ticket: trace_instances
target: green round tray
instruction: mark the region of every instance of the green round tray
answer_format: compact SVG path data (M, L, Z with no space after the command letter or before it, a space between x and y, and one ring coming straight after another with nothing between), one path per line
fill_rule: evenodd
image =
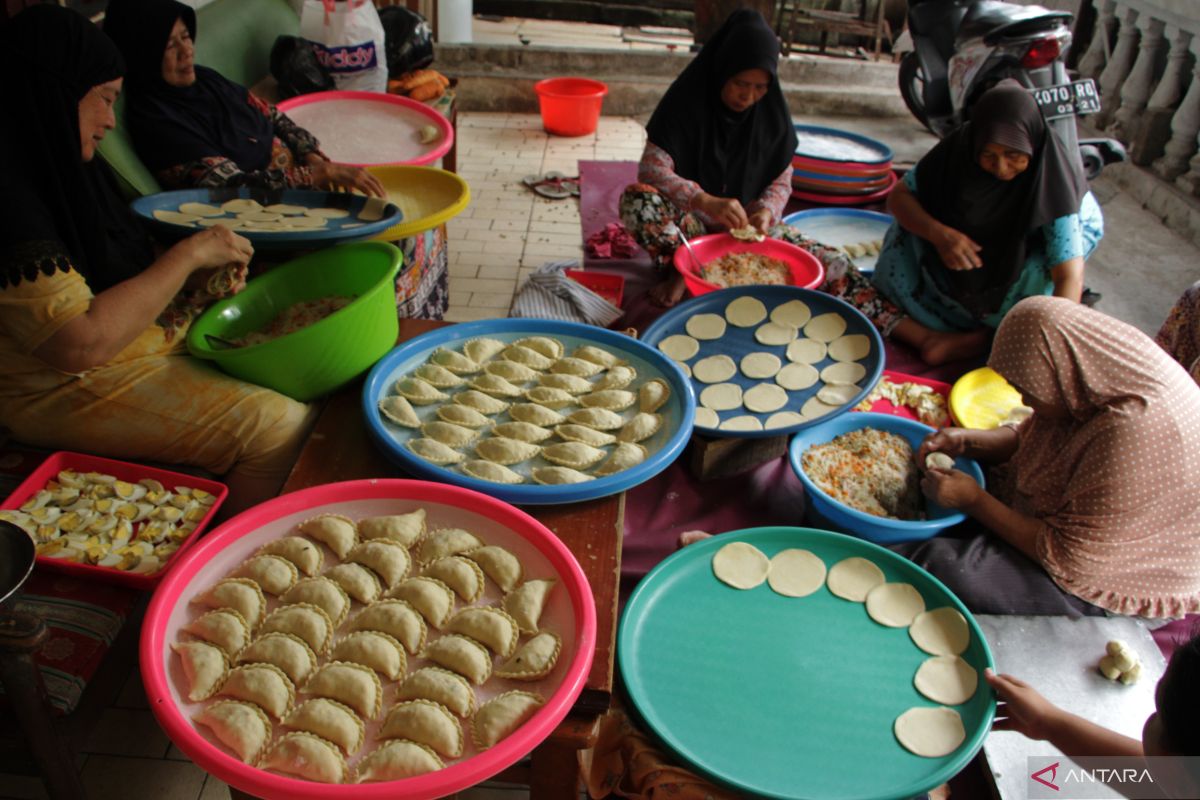
M942 583L920 567L882 547L849 536L807 528L769 527L731 532L685 547L662 562L643 579L625 606L616 653L632 705L641 720L686 766L718 783L762 797L831 800L910 798L936 787L960 771L980 749L995 714L995 699L983 680L982 669L995 666L981 629L965 606ZM980 672L980 687L967 703L954 707L961 715L968 736L956 751L942 758L920 758L903 749L893 735L893 720L910 707L939 705L921 696L911 684L917 668L929 656L914 645L906 628L888 628L871 621L863 604L842 600L823 588L805 598L789 598L776 594L766 583L748 592L734 589L714 578L710 560L719 548L732 541L748 541L770 557L787 548L806 548L831 565L852 555L871 559L890 581L909 582L921 592L929 609L952 605L967 618L972 638L963 658Z

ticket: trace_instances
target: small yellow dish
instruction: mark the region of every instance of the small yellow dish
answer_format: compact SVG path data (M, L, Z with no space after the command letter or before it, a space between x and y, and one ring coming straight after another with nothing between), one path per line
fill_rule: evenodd
M393 241L411 236L438 226L462 212L471 201L468 183L455 173L432 167L404 165L386 165L367 168L384 184L389 201L399 207L403 215L401 222L372 238L378 241Z
M998 427L1015 408L1024 405L1020 393L1009 384L1004 378L989 367L983 367L967 373L954 383L949 395L949 405L951 413L959 426L976 429L992 429Z

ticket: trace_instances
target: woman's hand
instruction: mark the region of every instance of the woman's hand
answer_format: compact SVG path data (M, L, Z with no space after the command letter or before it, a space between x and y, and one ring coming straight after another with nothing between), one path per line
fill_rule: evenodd
M981 268L984 264L978 254L983 249L966 235L952 228L943 225L931 241L938 253L944 265L949 269L959 271Z
M965 509L975 504L983 490L977 482L965 473L956 469L950 470L930 469L925 471L920 483L922 491L928 499L948 509Z
M945 428L928 435L921 443L917 456L917 462L923 469L928 455L934 452L941 452L953 458L966 455L969 442L970 433L967 429L959 428Z
M189 273L223 267L232 264L244 267L249 264L254 252L251 242L244 237L223 226L217 225L177 243L167 253L175 251L188 267Z
M192 273L185 285L189 288L200 290L214 300L235 295L245 288L248 274L248 267L243 264L230 263L222 267L209 268Z
M998 674L987 668L984 673L985 679L995 692L1000 702L997 708L993 730L1007 730L1019 732L1031 739L1043 740L1048 738L1057 716L1061 714L1061 710L1024 681L1006 674Z
M693 207L706 215L720 225L728 229L744 228L750 224L747 214L739 201L733 198L722 198L701 192L693 201Z
M769 231L772 221L772 212L768 209L759 209L749 216L748 220L750 225L755 228L758 232L765 236L769 235Z
M375 175L360 167L321 160L313 163L311 167L314 185L332 191L358 191L371 196L385 197L386 193L382 184Z

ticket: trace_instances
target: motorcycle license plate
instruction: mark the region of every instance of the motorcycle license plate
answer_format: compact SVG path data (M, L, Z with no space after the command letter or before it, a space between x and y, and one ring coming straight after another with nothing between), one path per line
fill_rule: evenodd
M1054 119L1066 116L1092 114L1100 111L1100 96L1092 79L1084 79L1048 87L1031 89L1031 91L1045 119Z

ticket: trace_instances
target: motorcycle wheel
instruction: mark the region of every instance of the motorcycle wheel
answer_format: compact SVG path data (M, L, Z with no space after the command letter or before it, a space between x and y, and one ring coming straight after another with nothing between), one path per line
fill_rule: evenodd
M1099 176L1102 171L1105 164L1103 157L1098 148L1092 145L1081 145L1079 148L1079 153L1086 178L1090 181Z
M932 128L926 117L924 105L924 96L925 78L915 51L911 52L902 57L898 71L898 83L901 96L910 113L929 130L936 135L937 131Z

